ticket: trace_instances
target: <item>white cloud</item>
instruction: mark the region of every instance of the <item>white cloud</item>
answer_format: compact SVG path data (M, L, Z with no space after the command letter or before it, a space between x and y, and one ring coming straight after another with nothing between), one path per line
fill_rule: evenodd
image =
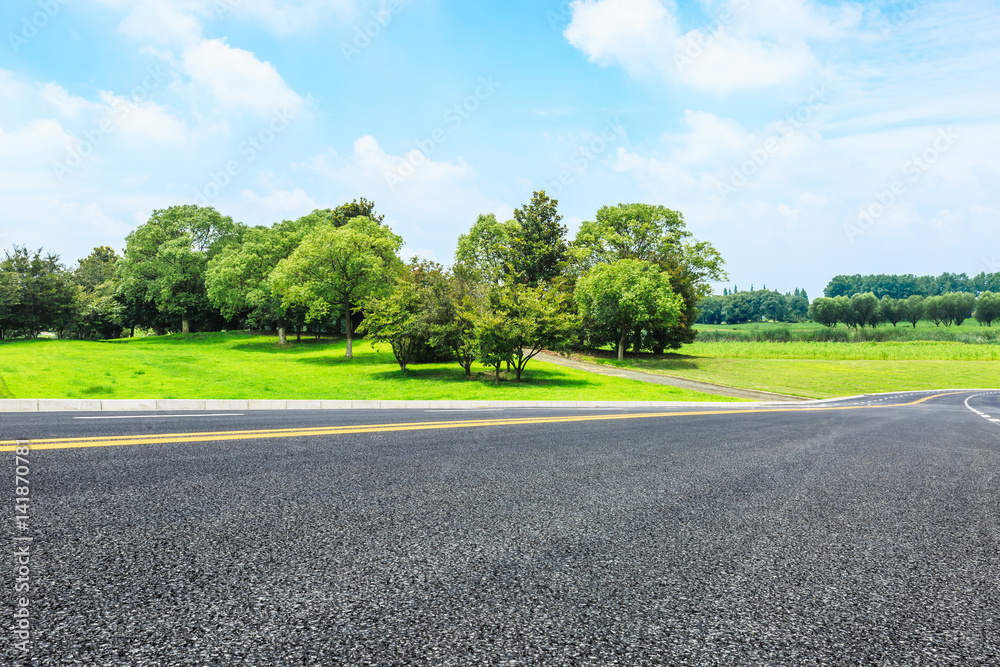
M8 133L0 127L0 190L13 192L25 190L45 189L55 183L51 165L55 160L62 158L68 148L76 143L76 138L67 132L58 121L51 119L37 119L29 123L19 131Z
M746 0L732 0L718 18L710 20L705 25L683 32L679 26L675 4L666 0L575 0L571 3L572 19L564 34L567 40L586 55L590 61L603 66L619 64L634 77L656 75L670 83L682 83L718 93L775 86L799 80L821 69L821 65L808 44L808 40L834 40L860 22L862 13L858 5L848 4L836 9L823 7L807 0L777 0L773 3L750 3Z
M114 124L116 129L120 129L123 133L166 142L185 142L188 138L188 129L185 123L166 108L150 101L130 101L109 92L102 92L100 96L107 109L107 116Z
M355 141L352 152L344 157L331 150L292 168L319 177L317 188L328 192L328 200L333 202L363 196L378 203L378 210L386 215L386 221L398 221L396 231L404 237L411 248L441 248L443 239L453 239L466 231L480 213L496 213L500 219L509 219L513 209L504 203L484 196L475 185L476 171L464 160L437 161L418 157L413 151L402 154L391 154L384 150L373 136L364 136ZM390 175L399 175L400 167L415 162L420 163L403 181L392 187Z
M254 54L248 51L228 45L224 38L204 41L186 48L182 55L183 67L195 87L211 96L221 110L245 109L260 115L268 115L277 110L287 109L294 114L300 111L304 100L288 86L271 63L258 60Z
M83 113L95 110L99 105L69 93L64 88L53 82L40 85L38 93L40 98L56 111L57 115L67 118L75 118Z

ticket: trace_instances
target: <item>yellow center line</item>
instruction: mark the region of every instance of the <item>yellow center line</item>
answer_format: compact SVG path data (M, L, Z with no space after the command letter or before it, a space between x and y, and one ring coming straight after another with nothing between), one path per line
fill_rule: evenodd
M696 416L857 410L913 406L940 397L970 392L949 392L922 398L909 403L880 405L719 410L708 410L677 412L662 412L606 415L583 415L573 416L466 420L337 426L235 431L65 438L30 440L30 450L84 448L152 444L211 442L242 440L397 432L408 431L544 424ZM2 441L0 445L0 452L13 452L16 448L16 441Z

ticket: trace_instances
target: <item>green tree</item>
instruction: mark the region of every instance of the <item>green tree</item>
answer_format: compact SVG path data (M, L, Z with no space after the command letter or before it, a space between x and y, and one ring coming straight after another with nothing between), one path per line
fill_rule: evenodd
M612 263L596 265L576 283L575 297L580 313L584 319L618 332L618 359L623 360L627 336L638 326L671 326L682 316L682 300L671 288L669 275L652 262L633 259L621 259Z
M101 246L94 249L88 257L80 260L77 267L74 271L74 279L77 284L86 290L92 291L100 285L114 279L121 259L110 246Z
M694 340L695 334L693 326L698 316L697 303L711 295L710 282L727 278L721 256L710 243L695 241L686 228L681 214L665 207L642 204L621 204L599 210L594 221L583 222L569 253L576 275L581 275L598 265L625 259L652 262L668 274L672 291L681 297L681 314L669 325L655 324L647 330L648 348L660 354L666 348L675 349ZM731 303L741 318L749 302Z
M892 324L895 329L898 323L904 319L904 309L901 300L888 296L883 296L879 302L879 309L883 319Z
M923 304L924 308L924 317L932 321L937 327L948 320L948 312L942 296L933 296L926 298Z
M280 296L275 291L270 277L278 264L292 254L307 234L318 226L332 224L327 216L316 211L295 221L284 221L269 228L257 227L247 230L238 243L229 244L209 262L206 274L206 288L210 302L228 318L244 317L255 326L265 326L274 323L279 333L279 345L287 345L286 330L289 316L299 325L305 319L302 309L290 309L283 304Z
M881 320L879 309L879 302L876 296L872 292L861 294L856 294L851 297L851 306L854 312L854 322L863 329L866 326L876 327Z
M965 292L950 292L942 295L944 307L947 313L949 324L952 322L959 326L961 326L965 320L971 317L976 304L976 298L973 294Z
M981 324L986 324L987 327L991 327L993 321L1000 319L1000 294L988 291L980 294L976 304L975 319Z
M131 305L129 312L148 319L140 324L157 326L158 322L150 321L152 312L179 319L182 333L189 333L191 316L204 315L212 309L205 289L205 272L209 261L229 244L238 241L243 227L210 207L183 205L155 211L150 219L127 237L125 252L121 264L122 292L126 302L153 306Z
M513 270L513 262L511 258L511 234L512 222L500 223L492 213L479 216L467 234L459 235L454 264L464 266L468 272L478 280L499 283L503 276Z
M511 324L509 330L512 336L512 362L515 372L515 379L519 381L528 362L543 350L560 351L577 341L581 321L572 311L572 297L560 284L542 283L534 287L511 282L498 288L499 308Z
M457 263L451 273L446 275L442 291L436 290L432 292L433 299L429 305L430 335L428 341L433 348L449 350L465 372L466 377L471 377L471 367L476 358L476 339L474 322L471 314L475 311L474 304L482 291L466 267Z
M821 297L814 300L810 306L809 311L809 317L814 321L824 326L834 328L841 321L840 316L840 306L834 298Z
M387 228L367 218L354 218L344 226L322 225L309 232L291 255L280 262L270 277L275 291L281 296L283 308L305 308L307 321L316 321L338 311L343 313L346 321L346 358L353 358L352 344L354 331L352 313L354 306L384 291L390 286L401 263L396 254L402 246L402 239Z
M912 295L900 302L901 319L911 323L913 328L916 328L919 321L925 317L925 308L924 297L917 295Z
M534 192L531 203L514 211L514 224L509 227L510 262L516 279L531 286L536 286L543 282L550 282L561 274L567 259L567 227L561 224L562 216L557 214L558 200L550 199L544 191Z
M0 282L0 316L6 311L6 320L0 323L0 331L16 333L33 338L43 331L52 331L61 334L73 326L78 314L79 302L79 290L73 281L71 272L59 262L59 256L51 253L43 256L42 249L32 252L21 246L14 246L13 253L5 252L6 257L0 264L0 275L5 276Z

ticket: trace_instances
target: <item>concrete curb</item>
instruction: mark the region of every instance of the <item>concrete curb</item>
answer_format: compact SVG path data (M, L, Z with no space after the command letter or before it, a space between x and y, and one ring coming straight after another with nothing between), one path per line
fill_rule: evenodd
M766 403L726 402L556 401L481 401L467 400L441 401L421 400L401 401L351 400L189 400L181 399L107 400L46 399L0 399L0 412L72 412L201 411L225 412L233 411L294 410L377 410L400 409L483 409L506 408L643 408L717 406L744 407L752 405L770 405ZM782 402L774 405L788 405Z
M373 400L199 400L177 399L103 400L77 399L0 399L0 413L23 412L60 412L209 411L217 412L279 410L377 410L400 409L489 409L512 408L637 408L715 407L724 406L733 408L819 405L827 403L885 395L924 394L939 392L964 392L997 391L997 389L938 389L873 394L817 400L805 399L801 402L791 404L786 401L762 402L681 402L619 401L512 401L436 400L385 401Z

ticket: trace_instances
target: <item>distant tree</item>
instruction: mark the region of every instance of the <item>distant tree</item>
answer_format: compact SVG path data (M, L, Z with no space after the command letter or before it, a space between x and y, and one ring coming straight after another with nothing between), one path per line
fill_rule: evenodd
M831 328L835 327L840 320L840 309L836 300L832 298L821 297L814 300L811 305L809 311L809 317L814 321L820 324Z
M92 291L100 285L114 279L121 259L112 247L106 246L94 248L90 255L79 261L77 268L73 271L75 282L85 290Z
M899 307L902 320L904 320L911 323L913 328L917 328L917 324L925 315L925 308L924 297L917 295L912 295L906 299L900 301Z
M884 320L892 324L895 329L898 323L904 319L904 314L902 304L904 302L889 296L883 296L880 300L879 305L879 309Z
M949 292L942 295L943 304L949 324L954 323L959 326L968 318L972 316L972 313L975 307L976 299L974 295L970 293L956 292Z
M510 260L516 280L532 286L551 281L561 274L567 259L567 227L561 224L562 217L557 212L558 201L548 197L543 190L533 193L532 202L514 211L514 224L509 227Z
M698 306L699 312L698 322L708 324L720 324L724 322L725 312L725 305L727 301L727 296L710 296L701 301Z
M850 298L846 296L837 296L833 298L837 308L838 316L839 321L843 323L848 327L856 330L860 325L855 308Z
M627 336L638 326L671 326L681 317L682 301L671 289L669 275L651 262L631 259L624 259L608 264L599 264L577 281L575 297L582 317L618 332L618 359L623 360Z
M367 218L355 218L343 226L320 225L307 234L292 254L278 264L271 276L274 292L281 295L283 308L305 308L307 321L317 321L339 310L346 317L346 358L353 358L353 331L352 310L354 306L388 289L401 263L396 255L402 245L402 239L387 228Z
M1000 293L986 291L980 294L976 305L975 318L980 324L986 324L987 327L991 327L993 321L1000 319Z
M943 322L947 322L949 317L947 308L945 304L942 296L933 296L925 299L923 304L924 306L924 314L925 318L931 320L936 326L940 326Z
M870 326L874 328L880 322L879 305L879 301L873 293L870 292L862 294L857 294L851 297L851 305L854 312L854 320L857 325L861 327Z
M761 302L761 311L766 318L774 322L785 321L788 305L786 298L778 292L765 292L762 297Z

